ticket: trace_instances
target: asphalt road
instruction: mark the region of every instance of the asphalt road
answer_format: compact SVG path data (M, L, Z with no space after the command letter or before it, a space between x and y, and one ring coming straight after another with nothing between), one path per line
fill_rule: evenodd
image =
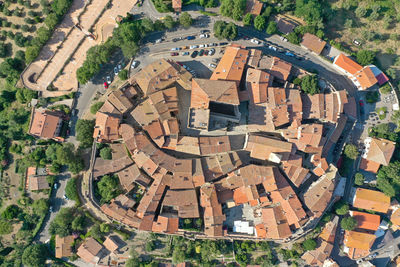
M70 173L64 172L57 176L58 178L57 183L58 181L58 189L53 188L52 193L49 199L50 206L52 207L53 211L48 213L41 231L40 231L36 237L36 241L40 241L40 242L44 243L49 240L51 236L49 232L50 223L55 217L57 213L61 208L65 207L69 207L74 205L74 201L64 199L66 183L71 176Z

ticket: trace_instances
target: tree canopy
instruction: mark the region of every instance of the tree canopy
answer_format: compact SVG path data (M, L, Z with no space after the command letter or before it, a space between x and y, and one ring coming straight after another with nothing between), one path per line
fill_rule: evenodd
M353 160L355 160L358 156L359 153L357 147L355 145L351 144L347 144L345 147L344 152L345 155L349 158Z
M24 265L31 267L38 267L45 266L45 263L48 256L48 251L45 245L41 244L35 244L28 246L24 251L22 255L22 261Z
M229 23L224 22L226 21L216 21L213 28L214 34L218 39L222 39L224 38L230 40L232 40L236 38L238 33L237 25L231 22Z
M246 0L222 0L220 7L220 13L224 16L229 17L237 21L241 20L243 15L246 8Z
M117 176L113 175L105 175L98 181L96 186L97 190L96 192L98 193L101 199L100 200L101 203L106 203L120 194L121 192L119 181Z
M111 160L112 158L112 151L110 147L105 147L100 150L100 157L103 159L107 160Z
M268 24L268 26L266 30L267 33L271 35L276 33L278 31L277 27L277 23L274 21L270 21Z
M182 26L186 28L190 27L192 25L193 21L192 17L191 16L188 12L183 12L179 17L179 21Z
M301 90L307 94L313 95L319 93L320 91L318 84L318 79L316 75L307 75L301 79Z
M358 63L364 66L372 64L375 62L375 52L370 50L360 50L357 52L357 56L356 56Z
M304 250L308 251L313 250L316 248L317 244L315 240L313 239L309 239L305 240L302 244L302 248L303 246Z
M96 114L99 109L103 106L104 102L95 102L97 103L92 104L90 108L90 111L92 114Z
M354 229L357 225L357 222L355 218L353 217L348 216L348 217L343 218L341 221L341 227L345 230L350 231Z
M80 146L86 148L91 146L93 142L93 133L95 124L95 120L84 120L80 119L77 123L75 128L77 133L77 139L80 143Z
M344 215L348 213L349 209L349 205L345 202L343 201L339 201L339 202L335 204L335 210L336 214L340 215Z
M400 192L400 161L393 161L395 162L390 162L388 166L382 166L379 170L377 176L377 186L382 192L391 197L393 197Z
M76 217L80 215L80 214L76 208L72 207L68 207L66 208L61 208L54 219L50 224L49 232L53 235L59 235L62 237L69 235L74 231L78 231L80 230L73 227L72 223Z
M365 178L363 174L359 173L356 173L355 176L355 184L360 186L364 184L364 182Z
M255 17L254 22L254 27L258 30L260 31L265 29L266 25L266 20L264 16L259 15Z

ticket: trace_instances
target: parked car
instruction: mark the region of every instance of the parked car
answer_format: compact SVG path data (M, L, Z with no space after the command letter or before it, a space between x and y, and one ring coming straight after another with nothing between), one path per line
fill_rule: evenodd
M122 69L122 65L120 64L118 64L117 69L118 67L118 71L119 73Z
M179 38L173 38L172 41L175 42L179 41L181 39Z
M112 82L111 76L107 76L106 78L106 82L110 85Z
M299 56L300 55L295 55L295 57L296 59L301 61L302 59L303 61L303 57Z
M118 68L116 67L114 67L114 75L118 75Z
M135 68L139 65L139 61L133 61L131 65L131 68Z
M219 45L221 46L228 45L228 42L220 42Z
M63 198L67 200L69 200L69 198L64 194Z
M204 48L206 46L204 44L200 44L199 47L200 48Z
M363 108L364 104L363 100L359 100L359 104L361 108L362 106Z
M361 45L361 41L354 39L353 42L355 45L360 46Z
M277 48L274 46L270 45L269 47L268 45L268 48L274 51L277 51Z
M286 52L285 55L292 57L296 56L294 54L290 52Z
M180 54L176 52L172 52L171 55L172 56L178 56Z
M108 89L108 83L106 82L103 83L105 89Z
M218 44L216 43L210 43L209 46L211 47L218 46Z
M154 42L157 44L162 42L164 40L160 39L158 39Z
M215 49L213 48L211 49L210 50L208 53L209 56L211 56L215 54Z
M179 51L181 49L178 47L174 47L176 48L171 48L171 51Z
M50 213L53 212L53 207L51 206L50 205L49 210Z
M194 58L198 55L198 51L193 51L193 53L191 55L192 58Z
M210 30L204 29L199 32L202 34L210 32L208 31Z
M209 38L209 35L207 34L200 34L200 36L198 37L203 38Z
M204 54L204 50L202 48L199 52L199 56L203 56Z
M216 64L212 63L211 64L210 62L209 67L214 68L216 68Z
M186 51L185 53L184 51L182 55L185 56L189 55L190 53Z
M250 40L250 42L256 44L260 44L260 41L256 39L255 40L254 38Z
M187 36L187 40L194 40L195 38L195 36Z
M73 109L72 111L72 115L75 116L77 115L78 111L77 109Z
M58 189L58 183L56 181L54 184L54 189Z
M194 49L198 48L198 45L192 45L191 44L190 49Z
M285 53L285 50L280 48L277 50L279 53Z

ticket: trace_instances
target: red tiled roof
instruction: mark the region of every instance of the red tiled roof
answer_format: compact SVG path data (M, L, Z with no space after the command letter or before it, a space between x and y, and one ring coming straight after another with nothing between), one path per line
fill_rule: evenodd
M339 56L337 56L334 62L334 64L351 74L353 75L362 70L362 66L357 63L350 58L341 53Z

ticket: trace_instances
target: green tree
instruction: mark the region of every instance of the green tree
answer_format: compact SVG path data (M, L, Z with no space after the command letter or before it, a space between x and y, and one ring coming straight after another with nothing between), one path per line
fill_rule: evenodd
M165 26L167 29L171 29L174 28L176 23L172 17L173 16L167 15L164 20L163 22Z
M360 173L356 173L355 176L355 184L360 186L364 184L365 176Z
M260 31L265 29L266 25L266 21L264 16L259 15L255 17L254 23L254 27L258 30Z
M90 108L90 110L91 114L96 114L99 109L103 106L104 102L97 102L93 104L92 105Z
M301 81L301 88L304 93L312 95L319 93L320 90L318 84L318 79L316 75L308 75L304 77L303 77Z
M297 0L296 2L295 15L298 17L302 17L309 25L318 26L316 27L321 28L323 27L322 20L323 22L322 12L323 8L321 6L320 2L317 0Z
M251 13L247 13L243 18L243 24L246 26L250 26L252 23L253 18Z
M364 6L360 5L356 8L355 13L355 15L359 18L365 17L367 13L367 9Z
M142 19L141 24L142 28L143 28L145 33L154 31L154 25L151 19L147 18L143 18L145 19Z
M100 151L100 157L103 159L107 160L111 160L112 158L112 151L110 147L104 147L106 148L102 148Z
M40 198L42 199L35 200L32 205L33 213L38 215L40 216L44 216L47 212L49 208L49 204L47 199L46 199Z
M81 157L79 153L75 153L75 155L74 160L70 163L68 167L71 172L71 173L76 174L84 170L85 166L83 158Z
M359 64L364 65L362 66L373 64L375 60L375 52L370 50L359 50L356 57Z
M341 221L341 227L345 230L350 231L354 229L357 225L357 222L355 218L353 217L348 217L350 216L343 218Z
M267 33L271 35L277 33L278 29L277 28L277 23L274 21L270 21L266 30Z
M191 16L188 12L184 12L180 15L179 20L180 24L184 27L187 28L191 26L193 22L193 20Z
M13 225L8 221L0 219L0 235L3 235L11 233L13 230Z
M45 263L48 256L48 251L45 245L41 244L35 244L28 246L24 251L22 255L22 261L25 266L34 267L40 267L45 266Z
M400 162L398 161L392 161L394 162L390 162L388 166L382 166L379 170L377 176L377 187L388 196L392 197L399 193L400 191Z
M64 237L72 233L72 222L77 215L77 211L75 208L69 207L67 208L61 208L59 212L56 215L56 216L50 224L49 231L52 235L59 235L62 237Z
M359 153L357 147L355 145L351 144L347 144L345 147L344 152L345 155L349 158L353 160L355 160L358 156Z
M97 184L97 192L100 196L100 202L102 203L106 203L120 194L121 192L118 178L114 175L104 175Z
M77 186L77 180L76 178L73 178L69 179L66 185L65 191L65 195L70 199L75 201L79 201L78 191Z
M118 77L123 81L128 79L128 70L126 69L121 70L118 74Z
M22 212L22 210L16 205L10 205L1 213L2 218L6 219L11 220L17 217L20 212Z
M77 215L73 220L71 224L71 229L74 231L83 231L85 228L87 223L86 222L86 217L83 215Z
M44 22L49 29L54 29L57 24L58 24L59 20L59 18L56 13L49 13L51 14L47 15L44 21Z
M25 59L27 64L31 63L39 54L40 50L40 47L36 46L29 46L26 48L25 55Z
M314 249L316 248L317 244L315 240L313 239L309 239L305 240L302 244L302 245L305 251L315 250Z
M300 36L295 33L296 32L293 32L289 33L286 37L288 41L294 44L298 44L296 45L300 44L301 40Z
M109 233L110 231L110 225L106 223L102 223L100 226L100 231L103 233Z
M65 143L62 145L57 147L56 152L56 154L57 162L63 165L67 165L71 163L74 159L74 145L71 143Z
M336 214L340 215L344 215L348 213L349 209L349 205L345 202L343 201L339 201L335 206L335 210Z
M47 41L50 37L51 36L51 32L48 28L44 27L40 27L36 32L37 35L36 38L38 41L40 45L42 45L47 42Z
M395 80L397 77L397 73L396 69L395 69L391 67L386 70L386 74L391 78Z
M90 230L90 233L92 237L98 240L101 240L103 237L103 233L101 232L100 225L97 223L95 223Z
M67 12L72 3L72 0L55 0L51 2L51 7L56 14L61 17L62 16Z
M93 133L95 124L94 120L84 120L80 119L77 123L75 128L77 133L77 139L80 143L80 147L86 148L91 146L93 142Z

